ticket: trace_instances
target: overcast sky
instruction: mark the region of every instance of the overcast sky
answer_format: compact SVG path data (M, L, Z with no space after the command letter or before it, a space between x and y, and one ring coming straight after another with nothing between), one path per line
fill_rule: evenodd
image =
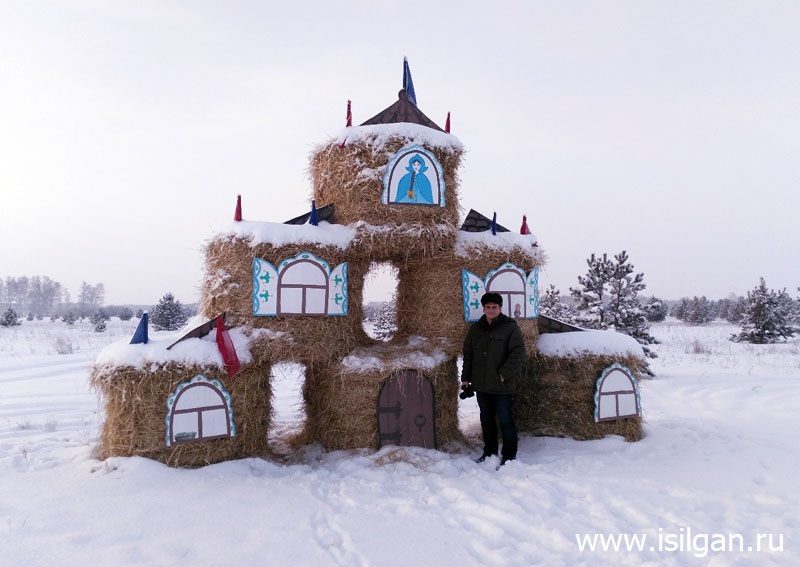
M752 290L762 275L771 289L787 288L795 298L800 280L800 3L793 1L639 1L385 2L35 1L0 1L0 277L44 274L66 285L75 298L81 281L105 284L107 303L154 303L169 290L185 304L198 300L205 240L231 223L237 193L242 195L245 219L281 222L308 211L311 189L307 174L309 152L342 129L349 98L357 125L393 103L402 84L402 56L409 58L420 109L442 126L451 111L453 132L467 148L460 172L461 207L497 215L500 223L518 231L523 212L550 259L540 282L568 290L585 271L589 254L626 250L652 294L669 299L702 294L715 299Z

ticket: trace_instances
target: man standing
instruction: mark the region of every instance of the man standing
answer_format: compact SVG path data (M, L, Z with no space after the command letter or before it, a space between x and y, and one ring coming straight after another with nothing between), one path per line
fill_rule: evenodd
M500 466L517 457L517 432L512 409L512 396L516 390L516 383L525 358L525 347L521 331L514 320L502 313L502 297L496 293L488 292L481 297L484 315L470 327L463 346L463 365L461 379L461 390L475 390L479 407L484 446L482 456L476 460L480 463L498 453L498 421L503 444Z

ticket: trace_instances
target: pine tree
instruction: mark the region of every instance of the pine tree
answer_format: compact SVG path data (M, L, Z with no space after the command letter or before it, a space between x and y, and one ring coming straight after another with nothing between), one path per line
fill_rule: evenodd
M132 319L134 314L133 313L131 309L127 307L123 307L120 311L118 317L121 321L128 321Z
M375 338L384 341L390 340L397 330L396 315L396 298L394 295L391 301L382 303L379 309L377 319L374 326L373 331Z
M714 310L710 301L704 296L701 297L695 296L690 300L687 298L681 298L680 306L675 313L676 318L690 325L694 326L705 325L714 320Z
M609 325L619 332L629 335L640 343L646 356L656 358L656 354L645 345L658 344L657 340L649 334L649 328L644 311L638 298L638 293L645 289L643 273L634 273L634 267L629 261L627 252L623 250L620 254L615 255L609 286L610 290L610 297L608 309Z
M738 297L729 304L727 309L723 318L729 323L738 324L742 324L745 318L748 302L745 297Z
M665 320L669 310L666 302L652 295L648 302L643 307L646 319L651 322L660 322Z
M588 270L586 276L578 276L578 283L583 287L577 288L570 288L570 292L576 303L576 309L580 311L575 320L582 326L593 329L608 329L608 323L606 315L607 290L614 268L613 264L607 257L605 252L601 258L596 257L593 252L588 260L587 258Z
M0 326L4 327L8 327L21 325L19 314L14 310L14 309L10 308L5 311L0 319Z
M551 283L549 287L542 296L539 304L541 313L546 316L563 322L570 323L575 321L576 313L572 306L561 301L561 292Z
M78 315L75 311L70 311L62 316L62 321L68 325L72 327L78 319Z
M104 332L106 329L106 322L110 317L100 308L95 314L93 314L90 320L94 327L94 332Z
M800 330L790 325L793 309L793 301L785 290L778 291L767 289L763 276L758 286L747 294L747 307L741 332L730 336L730 340L737 342L748 342L756 344L764 344L775 343L790 338L800 331Z
M167 330L172 331L180 329L188 319L188 315L185 309L179 301L175 299L172 293L168 292L161 299L158 304L152 309L149 320L155 330Z

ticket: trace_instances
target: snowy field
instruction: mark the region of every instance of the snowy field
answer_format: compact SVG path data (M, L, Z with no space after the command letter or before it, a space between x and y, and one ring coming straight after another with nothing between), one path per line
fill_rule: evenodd
M380 451L326 452L312 446L279 462L249 459L180 471L143 458L115 458L102 462L92 457L102 419L102 406L87 385L88 367L105 344L131 336L137 322L110 321L107 333L93 333L88 322L69 329L61 322L39 321L0 331L0 565L193 565L402 566L433 565L483 566L668 565L800 565L800 455L797 438L800 423L800 341L762 346L730 343L726 337L738 328L722 324L692 329L672 320L651 329L664 344L656 346L655 378L641 383L647 437L635 444L614 437L589 442L522 436L518 460L495 472L495 463L475 464L471 459L481 451L475 398L461 402L463 428L475 445L470 454L449 454L430 450L386 448ZM275 373L277 437L296 428L302 416L298 400L298 369L287 365Z

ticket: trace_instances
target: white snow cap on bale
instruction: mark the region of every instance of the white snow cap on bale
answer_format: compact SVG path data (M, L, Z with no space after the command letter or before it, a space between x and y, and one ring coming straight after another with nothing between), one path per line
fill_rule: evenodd
M175 332L150 332L148 344L129 344L129 339L114 342L103 349L99 354L95 362L97 366L109 365L147 369L154 365L160 365L172 362L190 365L215 365L224 368L224 363L217 344L215 329L203 338L189 338L166 350L169 346L189 331L206 322L205 318L198 316L191 319L182 330ZM252 358L250 350L250 339L238 328L232 328L229 333L239 359L242 364L250 362Z
M329 223L325 221L320 221L318 226L308 224L296 225L268 222L240 221L233 222L230 231L218 235L223 236L227 235L245 239L251 239L250 245L255 246L262 243L267 243L277 247L288 244L305 243L334 246L346 250L355 235L355 230L347 226Z
M613 331L586 330L581 331L558 333L544 333L539 336L537 343L537 350L543 356L566 358L578 357L585 354L600 355L632 355L644 359L644 353L640 344L630 336Z
M534 246L537 242L537 238L534 233L525 235L514 232L498 232L493 235L490 230L480 232L458 231L456 237L455 252L459 257L470 258L475 256L475 249L483 246L497 250L522 251L533 258L543 260L544 251L538 246Z
M435 147L446 149L463 150L463 144L456 136L421 125L410 123L390 123L344 128L336 138L335 143L339 145L343 144L364 144L379 149L383 149L388 141L394 138L401 137L406 139L408 146L419 144L428 147Z
M356 349L343 359L342 364L345 369L355 372L366 372L378 370L400 370L408 368L433 369L447 360L447 356L444 351L430 347L430 339L418 336L410 336L406 346L399 349L389 345L377 345ZM407 352L408 347L421 349L420 350ZM392 353L392 356L385 356Z

